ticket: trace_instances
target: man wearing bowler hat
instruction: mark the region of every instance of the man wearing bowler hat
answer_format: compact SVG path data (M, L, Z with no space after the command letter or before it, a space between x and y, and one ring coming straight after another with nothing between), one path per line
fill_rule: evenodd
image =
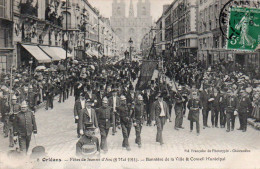
M156 142L159 142L161 146L162 145L164 144L162 135L163 127L164 126L166 121L168 122L170 117L169 114L169 109L167 104L164 100L163 102L163 96L159 91L158 95L158 99L153 103L151 110L151 114L152 122L153 126L155 124L157 125L157 129Z

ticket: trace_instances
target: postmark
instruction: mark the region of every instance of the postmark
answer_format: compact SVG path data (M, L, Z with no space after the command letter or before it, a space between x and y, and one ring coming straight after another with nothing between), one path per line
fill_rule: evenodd
M229 23L228 27L227 40L227 49L238 50L250 51L254 51L260 42L259 43L260 35L260 9L253 8L235 7L237 8L232 7L234 8L230 8Z
M230 9L238 7L249 8L253 7L254 8L260 8L260 1L258 0L230 0L226 3L225 3L221 9L219 16L219 22L220 30L222 34L223 37L227 39L231 39L231 37L228 37L228 34L227 25L229 25L230 17Z

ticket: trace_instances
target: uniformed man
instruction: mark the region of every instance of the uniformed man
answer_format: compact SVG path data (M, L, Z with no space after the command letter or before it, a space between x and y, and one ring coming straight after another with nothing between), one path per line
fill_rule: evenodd
M197 92L194 91L192 94L192 98L188 101L188 105L187 106L189 110L188 119L189 121L190 119L190 132L194 131L193 130L193 122L196 122L196 127L197 135L201 134L200 133L199 116L200 110L202 107L201 101L199 100Z
M108 106L108 101L107 97L104 97L102 101L102 106L98 109L97 110L97 115L98 123L100 131L101 139L101 143L100 145L101 149L105 151L105 152L108 151L107 142L107 137L109 132L109 128L113 125L113 113L112 108Z
M169 109L167 104L164 100L163 102L163 96L160 92L158 95L158 100L156 100L153 104L151 110L152 124L153 126L156 122L157 128L156 142L159 142L161 146L162 145L164 144L162 135L163 127L164 126L166 121L169 122L169 117L170 119L169 113Z
M122 95L120 98L120 106L116 108L118 114L120 119L121 129L122 127L123 140L122 147L125 147L129 152L131 149L128 140L131 131L132 121L132 116L133 116L132 112L131 107L128 106L126 101L126 97Z
M184 104L185 100L181 95L179 92L182 90L181 86L178 87L178 91L175 95L175 106L174 108L176 116L175 121L175 130L179 130L179 128L184 129L183 125L182 127L183 120Z
M136 136L135 143L138 144L139 149L141 146L141 134L142 126L144 122L147 118L147 114L145 109L145 105L143 101L143 98L141 94L138 95L138 100L136 104L134 105L133 118L133 124L135 128L136 134Z
M229 89L227 93L226 104L225 111L227 123L227 130L225 131L230 132L230 123L231 125L231 131L233 131L235 126L235 112L237 112L236 108L237 108L238 101L237 98L233 92Z
M238 103L237 109L239 117L240 124L240 128L237 129L239 130L243 130L241 131L246 132L247 128L247 119L249 114L249 110L252 105L250 100L245 90L241 90L241 96Z
M14 125L13 123L16 115L17 115L20 110L20 106L17 102L17 98L14 94L12 97L12 101L10 109L9 120L9 147L13 147L14 145L13 133Z
M28 106L26 102L24 100L21 105L21 112L20 110L16 117L15 115L14 122L14 140L17 140L17 136L18 136L20 151L26 154L28 151L31 139L32 132L35 134L37 134L37 129L35 117L34 113L28 109Z
M79 156L85 157L86 156L95 155L97 153L99 154L100 152L99 141L97 137L95 136L94 135L96 128L91 125L92 124L86 123L84 128L85 130L84 134L79 140L76 144L76 155Z

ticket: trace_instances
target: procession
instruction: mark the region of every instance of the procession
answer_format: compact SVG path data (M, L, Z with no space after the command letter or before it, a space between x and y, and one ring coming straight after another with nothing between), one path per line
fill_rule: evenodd
M95 162L108 161L100 166L106 168L109 162L118 163L116 167L127 168L130 161L132 168L140 168L139 163L150 163L151 168L160 167L158 161L178 163L177 167L192 167L187 164L183 166L180 162L185 161L203 168L197 161L206 161L207 166L219 163L221 167L226 167L231 157L238 161L237 156L229 153L248 152L248 158L258 153L260 121L260 57L259 34L259 0L253 0L247 3L230 1L221 2L217 0L167 0L163 2L148 0L110 0L106 1L88 0L46 0L42 1L32 0L5 0L0 6L4 14L0 19L0 110L0 142L0 168L3 161L3 168L15 168L11 160L29 159L34 162L25 163L33 168L41 167L48 163L45 168L61 165L76 161L88 161L87 167L95 166ZM167 162L166 168L173 165ZM259 161L251 164L256 166ZM241 167L238 163L233 166Z
M122 135L122 147L129 151L134 143L129 143L129 137L135 137L135 143L140 149L142 146L142 128L157 126L157 132L152 134L155 141L163 145L168 136L163 136L163 130L165 123L172 122L172 130L177 130L179 133L186 129L193 133L193 124L196 123L196 129L197 137L204 130L212 130L209 128L219 128L219 130L226 130L227 134L235 130L247 131L247 117L253 117L259 120L259 87L254 88L248 76L239 71L229 71L219 65L213 69L223 68L225 70L214 71L210 68L204 71L199 65L185 66L175 74L180 74L184 77L190 77L184 81L176 76L171 81L169 77L165 76L149 81L146 89L142 90L136 89L135 77L141 78L139 69L140 62L125 63L122 61L115 64L110 64L102 65L99 60L91 60L86 64L79 64L76 60L68 62L66 75L60 70L58 65L56 70L52 72L43 70L37 71L31 75L25 70L15 71L12 72L13 82L6 80L11 78L11 74L7 74L2 78L7 81L1 84L1 112L3 125L4 137L9 139L9 147L13 147L15 143L19 143L20 151L26 154L30 145L32 134L37 135L37 118L35 118L37 104L38 105L45 102L45 109L55 109L52 104L55 96L60 104L66 104L66 100L70 97L74 97L75 103L73 109L74 119L77 126L74 136L79 138L76 148L77 155L87 154L89 150L83 146L90 144L96 145L95 150L105 152L109 150L107 139L111 127L112 137ZM186 73L182 74L183 70L190 72L196 72L199 70L198 74L194 73L193 76L202 76L202 78L194 78L187 75ZM190 120L190 127L185 129L182 125L184 120ZM236 118L239 122L239 126L234 126ZM97 140L96 134L100 134L101 140ZM203 124L198 123L201 117L203 120ZM10 91L10 83L14 83ZM131 132L132 127L135 132Z

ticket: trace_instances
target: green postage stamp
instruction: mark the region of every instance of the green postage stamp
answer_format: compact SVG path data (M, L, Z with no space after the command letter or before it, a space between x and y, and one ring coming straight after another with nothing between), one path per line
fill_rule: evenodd
M248 51L254 51L260 42L260 9L252 8L246 8L239 7L235 8L230 8L230 14L228 32L227 49L239 50Z

